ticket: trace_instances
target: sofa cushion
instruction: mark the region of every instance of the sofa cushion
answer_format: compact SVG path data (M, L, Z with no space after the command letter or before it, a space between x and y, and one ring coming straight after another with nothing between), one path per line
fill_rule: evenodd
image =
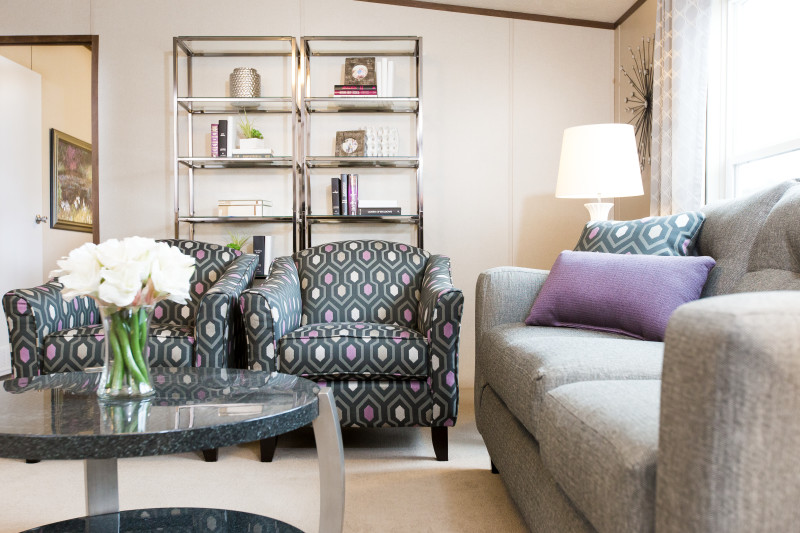
M540 448L543 461L559 485L597 530L603 532L635 531L645 532L654 530L655 480L659 430L660 380L638 380L634 381L605 381L574 383L550 391L545 398L542 428L540 432Z
M60 372L77 371L103 365L104 335L103 326L99 324L57 331L45 337L44 346L43 370L45 374ZM151 323L148 345L148 358L151 366L184 367L193 366L193 346L195 341L191 327Z
M340 322L328 324L313 324L299 327L279 340L279 371L318 378L352 376L376 378L380 376L407 377L427 377L428 359L426 340L419 332L403 326L371 323L353 323Z
M649 217L628 221L590 221L585 227L574 250L623 254L672 255L682 256L693 255L697 236L705 218L703 212L695 211L660 217Z
M691 257L605 254L564 251L559 255L535 301L526 321L527 325L562 326L620 333L642 339L659 341L663 339L669 317L678 306L695 300L699 297L714 260L709 257Z
M747 271L730 292L735 293L774 290L800 290L800 224L797 219L800 214L800 186L789 189L775 205L758 233L750 255Z
M747 272L752 250L760 231L773 207L781 198L788 189L799 185L795 179L783 182L742 199L711 204L704 209L706 220L700 231L697 247L699 254L713 257L716 261L716 266L710 273L702 294L703 297L730 293L741 278Z
M521 322L497 326L488 331L482 344L486 351L480 355L483 377L523 425L537 438L544 396L548 391L565 384L591 380L660 379L663 354L663 342L643 341L609 333L568 328L528 326Z

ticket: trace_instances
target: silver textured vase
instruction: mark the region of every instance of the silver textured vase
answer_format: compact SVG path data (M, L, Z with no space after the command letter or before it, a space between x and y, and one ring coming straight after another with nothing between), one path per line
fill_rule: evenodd
M231 97L236 98L247 98L260 97L261 93L260 76L257 71L253 68L240 67L235 69L230 75L230 85Z

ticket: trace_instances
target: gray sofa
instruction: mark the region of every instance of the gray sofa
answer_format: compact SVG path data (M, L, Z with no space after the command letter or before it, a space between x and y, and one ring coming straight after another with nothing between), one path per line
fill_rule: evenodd
M477 424L495 467L531 530L543 532L756 532L800 532L800 291L800 182L788 181L743 199L706 207L706 220L698 238L698 252L716 259L700 300L679 307L670 318L663 344L595 331L523 324L548 271L503 267L482 272L477 282L475 403Z

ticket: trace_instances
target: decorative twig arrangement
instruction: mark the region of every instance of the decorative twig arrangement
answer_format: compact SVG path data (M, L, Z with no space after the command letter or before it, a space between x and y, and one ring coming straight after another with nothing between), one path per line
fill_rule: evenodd
M633 90L629 96L625 98L625 103L630 105L624 109L634 115L628 122L634 126L636 134L641 167L650 162L653 95L653 78L654 36L646 39L642 37L642 46L637 46L635 54L631 47L628 48L633 60L633 65L631 73L621 66L620 69L629 82Z

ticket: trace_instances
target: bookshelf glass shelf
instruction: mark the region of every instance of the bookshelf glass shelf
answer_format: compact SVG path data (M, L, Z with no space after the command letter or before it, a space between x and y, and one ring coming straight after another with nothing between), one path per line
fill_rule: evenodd
M419 157L351 157L353 156L343 157L310 156L305 158L305 163L308 168L365 168L369 167L384 168L419 168Z
M247 98L215 97L177 97L178 106L190 113L221 114L237 114L241 112L254 113L291 113L293 108L293 97L269 97Z
M305 39L306 53L310 56L347 56L351 57L366 56L419 56L418 38L413 36L369 37L351 36L353 37L310 37Z
M254 57L277 56L291 56L294 38L289 36L281 37L246 36L182 36L177 38L177 44L187 55L195 57Z
M195 169L243 168L292 168L294 163L292 156L282 156L268 157L260 156L258 157L180 157L177 159L179 163L187 167Z
M194 223L293 223L293 215L269 216L196 216L183 216L179 217L179 222Z
M326 224L349 223L384 223L407 224L417 224L420 218L416 215L319 215L310 215L306 217L307 222L311 224Z
M375 97L309 97L304 100L307 112L312 113L379 113L383 112L390 113L416 113L419 109L419 99L415 97L395 97L391 98Z

